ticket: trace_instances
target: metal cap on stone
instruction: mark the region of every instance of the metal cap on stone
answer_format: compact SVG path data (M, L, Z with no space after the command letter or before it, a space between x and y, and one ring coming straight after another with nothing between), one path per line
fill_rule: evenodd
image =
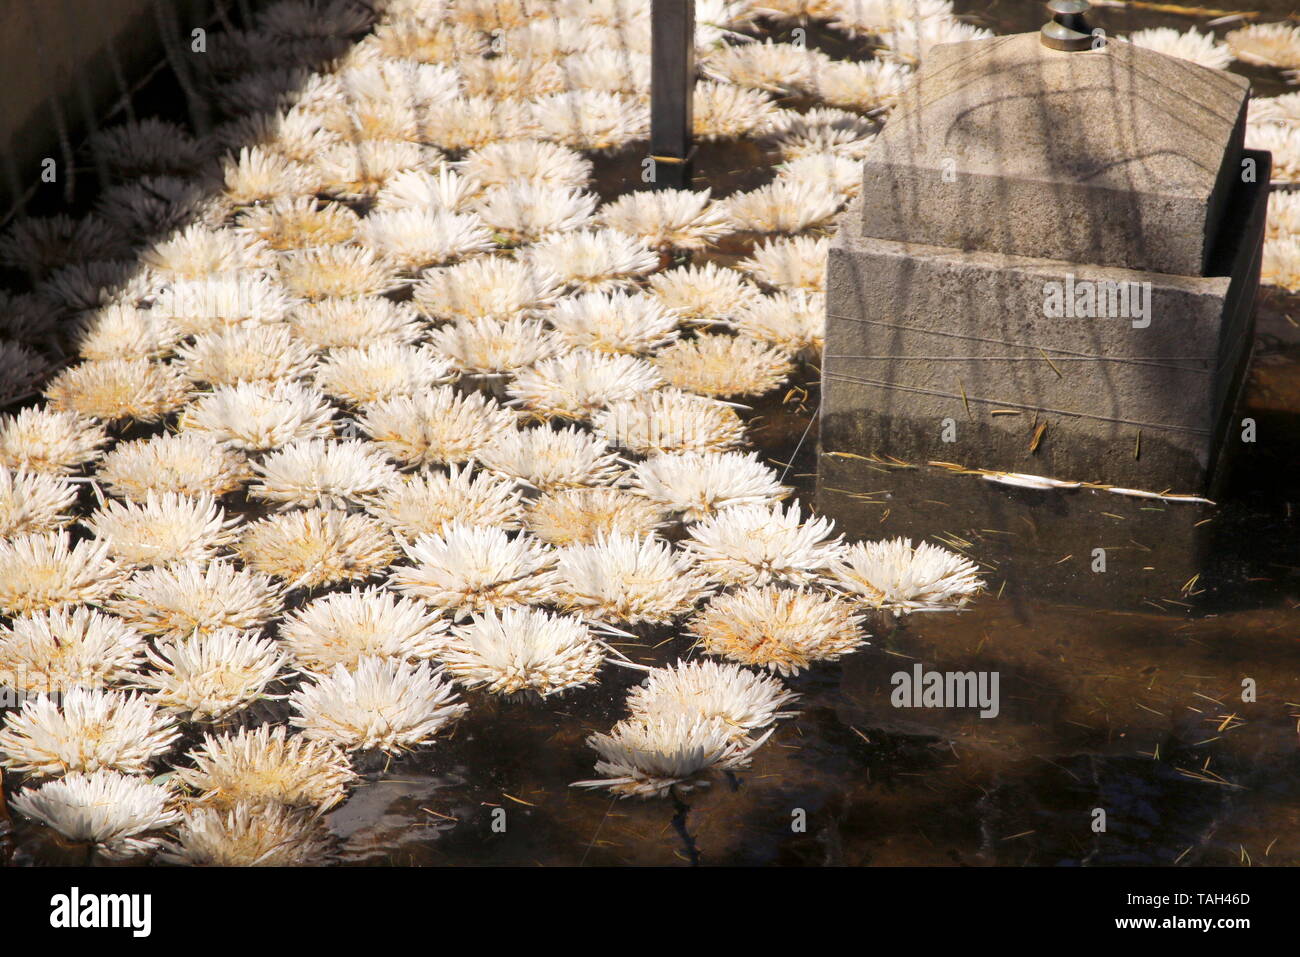
M1193 276L1207 275L1230 189L1240 174L1249 83L1244 77L1203 67L1118 40L1090 36L1087 50L1053 50L1039 32L935 46L903 95L867 157L864 176L862 235L881 239ZM1056 0L1061 8L1080 6L1079 0Z

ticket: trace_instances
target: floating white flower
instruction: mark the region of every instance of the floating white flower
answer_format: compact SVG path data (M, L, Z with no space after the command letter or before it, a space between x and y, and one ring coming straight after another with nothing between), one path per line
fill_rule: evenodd
M200 397L183 412L179 423L182 430L205 435L240 449L260 451L276 448L294 441L332 435L334 411L322 393L291 382L262 383L246 382L231 386L220 387Z
M322 361L315 375L315 385L327 395L357 405L379 401L397 396L418 394L455 379L455 371L450 360L429 348L382 342L365 346L333 349Z
M406 346L420 337L422 330L418 315L409 303L398 303L379 295L359 298L332 298L306 304L294 311L287 321L292 334L310 348L319 351L350 347L357 348L384 343Z
M679 512L685 522L697 522L723 509L746 505L769 505L787 496L791 489L781 484L774 471L761 462L757 453L683 452L652 457L634 467L628 482L632 491L659 505L664 511Z
M214 558L235 540L240 517L227 517L226 511L207 493L191 497L172 492L156 493L148 490L142 502L107 501L82 523L98 540L106 544L111 555L130 565L161 565L183 561L206 561Z
M592 635L590 626L580 619L535 609L506 608L499 614L493 608L475 616L470 623L457 627L441 656L448 674L467 689L482 688L493 694L510 694L531 690L543 697L565 690L595 683L597 672L605 660L605 649Z
M146 649L147 662L155 669L141 674L134 680L137 686L148 691L152 701L161 707L188 715L190 721L219 720L264 697L266 686L278 676L285 664L284 655L272 641L231 629L223 629L170 642L157 649Z
M120 682L130 677L139 664L144 647L144 636L123 622L82 605L71 610L55 609L13 618L9 625L0 627L0 686L28 694L65 692L77 687L97 688Z
M864 164L861 160L830 151L811 152L786 160L777 170L777 179L802 183L823 193L833 193L844 199L857 195L861 190L863 182Z
M633 536L651 536L663 523L663 512L659 506L628 491L609 488L571 488L545 493L530 503L524 516L524 525L536 537L553 545L590 544L603 534L616 533Z
M531 114L540 137L577 149L593 151L612 151L649 137L649 107L631 96L596 90L580 90L555 93L537 98L531 104Z
M311 438L270 453L252 466L257 478L249 489L250 498L268 500L281 508L321 506L343 508L395 482L399 475L375 446L361 440L331 441Z
M1253 65L1288 70L1300 69L1300 27L1286 22L1276 22L1267 24L1251 23L1226 35L1225 40L1231 52L1237 59Z
M263 241L276 251L285 251L346 243L353 238L360 220L356 213L340 203L318 201L313 196L280 198L269 204L242 210L237 217L238 227Z
M1300 236L1300 191L1271 191L1269 197L1266 230L1267 238L1273 239Z
M540 419L562 418L583 420L612 402L632 398L663 386L663 379L649 362L632 356L575 350L560 356L543 360L517 372L507 391L514 405Z
M95 361L115 359L158 359L169 355L181 337L181 330L175 323L148 310L139 309L134 306L120 303L102 308L78 318L71 334L73 347L81 358Z
M1227 45L1216 41L1213 33L1199 33L1194 27L1185 32L1167 26L1136 31L1127 38L1130 43L1171 56L1191 61L1205 67L1225 70L1233 60L1232 51Z
M923 542L913 547L910 538L897 538L890 540L856 543L844 549L831 566L830 575L838 586L852 595L860 596L874 606L901 611L930 610L961 606L984 587L976 564L943 548Z
M610 290L627 287L638 277L655 270L659 264L658 256L633 239L618 231L594 229L555 234L526 250L524 258L539 268L560 277L566 283L584 291Z
M436 329L431 338L431 346L451 361L456 369L468 375L504 375L551 357L563 350L563 342L539 320L517 318L501 321L492 319L464 320Z
M244 205L272 200L287 196L303 196L315 193L320 186L320 175L308 166L257 146L241 148L237 156L229 155L223 160L221 173L224 183L224 194L233 204Z
M0 612L15 615L56 608L71 604L101 601L128 577L129 570L114 560L105 541L81 541L71 545L69 537L64 531L21 535L0 540Z
M759 136L769 131L778 115L778 109L769 97L763 92L729 84L703 81L696 83L694 93L693 131L696 138L705 142L737 139L748 136Z
M816 66L827 57L819 51L791 43L775 43L769 39L761 43L750 43L721 46L709 52L702 65L703 73L712 80L777 93L792 93L810 87Z
M320 819L311 812L275 805L266 806L240 802L227 809L198 806L187 808L176 832L176 841L161 844L159 856L163 862L183 866L243 867L289 867L321 864L329 855L328 833Z
M553 550L529 536L519 535L512 539L503 529L470 525L456 521L445 524L441 532L418 537L413 544L402 545L414 567L394 567L391 579L396 589L461 618L492 608L502 608L546 601L553 580L549 572L556 559Z
M403 465L460 464L475 458L499 436L516 428L514 413L498 405L493 399L478 392L462 394L450 387L442 387L422 394L389 398L367 405L357 419L357 424L389 456Z
M833 8L826 11L834 28L851 36L881 35L893 29L901 22L923 21L937 18L951 19L953 12L952 0L835 0Z
M864 642L863 617L851 603L841 598L812 591L768 585L741 589L715 596L688 625L688 634L696 638L702 651L744 664L765 668L782 675L796 675L818 661L835 660L859 648Z
M576 189L562 189L525 182L514 182L487 190L476 205L476 210L484 221L509 242L518 243L534 242L551 234L580 228L592 218L597 201L595 196Z
M781 506L741 506L724 510L691 527L684 547L697 564L699 570L714 580L729 585L764 584L779 581L803 585L817 581L838 556L840 538L831 539L833 524L829 518L819 518L801 523L799 503L792 503L783 511Z
M879 33L880 39L890 54L907 63L919 63L927 56L931 48L940 44L977 40L991 39L995 36L992 31L946 17L933 17L919 20L907 19L898 21L890 30Z
M377 253L407 272L416 272L428 266L441 265L495 248L492 233L478 216L430 209L405 209L392 211L377 211L363 220L359 232L361 240Z
M1292 183L1300 182L1300 127L1274 123L1247 123L1245 142L1247 148L1272 152L1272 167L1271 178L1273 182Z
M179 280L169 285L160 292L151 311L173 322L188 336L246 322L257 323L275 323L283 320L296 302L283 287L261 273L230 277L218 277L196 280Z
M558 190L579 189L586 186L591 177L592 163L578 152L560 145L544 141L519 139L495 142L469 152L455 167L471 182L486 188L504 186L521 181Z
M55 475L24 471L14 471L0 464L0 538L8 538L19 534L47 532L63 528L73 520L68 511L74 504L78 495L77 487Z
M626 703L634 720L649 722L681 716L693 720L721 720L736 737L747 737L794 713L783 709L799 696L787 690L777 678L758 674L736 665L705 661L682 662L652 670L643 682L629 692Z
M212 131L210 138L215 147L226 150L236 149L242 145L261 147L307 165L318 153L341 142L340 135L325 128L321 115L317 112L298 107L282 110L273 108L266 111L236 116ZM304 201L311 206L315 198L307 195L274 200L273 204L294 204Z
M744 439L744 426L735 410L715 400L674 389L662 389L633 399L614 403L593 416L593 426L609 443L637 455L682 451L724 451L740 445Z
M109 769L131 774L147 774L156 758L169 751L180 733L173 721L140 696L117 692L74 688L57 698L41 695L25 700L20 711L9 713L0 729L0 765L33 778Z
M701 334L691 339L679 340L655 355L652 363L669 384L680 389L714 397L763 395L782 384L793 371L793 366L786 355L756 340L743 336Z
M452 22L462 24L483 32L525 25L534 19L553 16L552 5L541 0L458 0L451 8L448 15Z
M555 62L528 58L526 53L522 56L513 55L513 51L488 59L468 59L458 63L458 70L462 77L465 93L475 96L486 96L501 100L525 100L563 90L565 85L564 75Z
M887 109L893 105L911 78L911 70L901 63L886 59L876 59L868 61L837 61L821 66L815 75L816 95L824 102L833 106L865 112Z
M201 279L214 274L233 273L243 270L264 269L273 265L272 251L262 242L245 234L229 230L216 230L201 224L192 224L149 247L141 254L141 260L161 276L167 278Z
M527 263L498 257L481 257L454 266L429 271L413 291L415 304L426 314L441 319L512 319L528 311L548 307L558 298L561 281L558 276L540 271Z
M286 288L295 295L312 301L332 297L353 297L381 293L396 285L395 267L366 248L350 246L325 246L285 252L279 264L279 275Z
M689 558L658 539L618 533L599 534L590 544L566 546L557 551L554 603L563 609L599 619L632 623L644 622L665 623L688 611L711 590L707 580L694 569Z
M1291 292L1300 291L1300 236L1287 236L1266 239L1264 244L1260 280L1263 284L1280 288Z
M284 325L255 325L249 324L201 334L189 344L176 350L180 368L191 381L217 386L230 385L243 381L298 379L307 376L315 364L315 358L308 347L294 339L289 328Z
M529 105L519 101L502 101L487 97L457 97L422 116L422 137L448 151L477 149L497 141L531 137L538 130Z
M177 766L175 773L179 781L198 793L198 802L224 809L247 803L268 812L278 805L296 808L331 809L343 800L347 787L357 779L345 754L332 744L289 734L286 728L263 725L255 729L243 728L233 733L219 735L205 734L203 743L188 754L193 766Z
M1300 125L1300 91L1271 97L1251 97L1249 112L1251 121L1258 123L1278 123L1286 125ZM1272 192L1270 199L1280 195Z
M766 343L791 356L799 355L814 359L823 346L825 334L826 308L824 294L796 290L789 293L780 293L753 301L734 317L731 324L741 334Z
M74 413L44 408L29 407L9 416L0 417L0 466L52 474L66 473L99 457L101 447L109 441L104 426Z
M677 315L658 300L642 293L617 291L589 293L561 300L547 317L556 332L569 345L575 348L607 353L626 354L646 353L669 344L677 337Z
M301 687L290 696L294 714L291 720L309 739L329 741L349 751L377 749L393 753L431 743L435 736L467 711L467 706L458 700L452 684L446 681L427 664L413 665L389 659L365 658L351 672L340 665L329 674Z
M467 213L484 186L469 173L459 173L448 167L441 167L435 172L419 169L401 171L389 179L376 196L376 211L381 213L414 210L434 212ZM509 143L493 144L506 147Z
M167 789L115 771L102 770L89 774L75 774L45 783L38 788L26 788L11 798L12 808L53 828L71 840L94 844L110 859L128 859L154 850L162 839L149 833L169 826L179 820L179 813L171 808L172 793Z
M521 519L521 493L514 483L484 471L475 472L468 465L462 468L452 465L447 472L427 472L409 476L402 482L384 489L367 506L367 511L408 542L412 542L423 535L441 533L448 523L458 521L472 525L491 526L508 530L519 528Z
M382 526L365 516L328 509L308 509L274 515L248 525L235 549L246 566L284 580L290 587L313 587L351 580L364 580L386 568L398 555L395 545Z
M738 266L770 286L816 292L825 292L826 262L830 244L829 238L809 236L773 238L755 247L753 255Z
M602 207L597 218L603 225L636 238L652 248L692 250L705 248L729 231L722 207L711 200L710 189L701 191L665 189L661 190L643 190L626 193Z
M783 156L788 162L810 154L830 153L853 159L862 159L872 144L878 127L876 123L851 112L834 108L816 108L804 113L786 111L779 120L779 131L777 136Z
M651 78L650 56L620 46L609 48L594 48L565 58L560 64L568 88L616 93L639 98L649 96Z
M150 492L161 493L170 492L191 496L207 494L217 497L240 488L249 475L247 461L243 455L200 433L165 433L151 437L117 444L104 458L96 473L96 478L111 494L135 501L143 500Z
M326 672L338 664L354 668L363 657L375 657L402 660L428 660L436 657L447 642L447 620L429 612L423 604L374 588L368 588L361 591L330 594L317 599L286 617L279 627L279 638L298 667L309 672Z
M751 284L747 283L740 272L717 265L709 260L703 264L669 270L652 275L649 280L650 291L667 308L675 311L679 318L690 321L703 322L727 318L760 295L759 290Z
M484 35L461 24L441 22L440 11L425 21L417 18L395 17L390 21L375 27L374 36L378 49L384 56L424 63L448 63L463 57L480 56L488 51L488 41Z
M608 734L593 734L586 742L601 756L595 767L599 779L575 782L574 786L593 788L607 787L617 796L646 798L664 795L675 788L681 794L706 785L708 772L736 769L747 765L758 743L737 738L721 719L705 720L676 715L644 721L634 719L621 722Z
M428 168L440 161L441 155L435 150L409 141L390 139L362 139L343 143L325 149L314 159L313 168L319 178L324 193L340 200L360 201L374 197L390 178L404 170ZM355 106L348 106L344 115L344 125L335 129L349 138L358 135L413 135L415 131L415 115L413 111L410 127L371 129L357 129ZM385 102L378 117L386 123L394 106Z
M608 453L604 441L573 426L562 431L541 427L505 433L481 452L479 459L485 467L500 474L514 478L542 491L588 485L610 485L620 476L621 470L614 455Z
M746 192L734 194L723 202L731 225L735 230L765 233L797 233L816 226L828 224L835 215L843 200L842 196L824 184L789 178L778 178L768 185Z
M269 576L250 569L241 569L227 561L187 562L142 570L123 585L107 607L139 631L165 639L205 635L224 629L256 632L282 609L282 590Z
M45 394L51 408L105 421L129 419L153 423L179 408L189 396L190 385L176 368L144 359L110 359L82 363L64 370L46 386Z

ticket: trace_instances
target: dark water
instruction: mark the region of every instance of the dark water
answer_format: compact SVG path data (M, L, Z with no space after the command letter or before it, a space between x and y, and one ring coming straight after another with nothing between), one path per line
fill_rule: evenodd
M1047 492L1004 487L936 470L881 469L862 462L839 462L816 482L817 369L805 367L789 392L767 397L749 416L753 442L784 467L804 503L834 508L852 537L924 536L965 552L988 569L990 592L964 613L875 618L870 648L788 681L801 696L799 717L783 723L746 771L721 778L685 802L619 800L568 786L591 775L594 757L583 738L613 725L637 673L607 666L600 685L545 703L469 693L470 713L448 738L419 753L365 767L365 779L327 819L342 863L530 865L845 864L910 865L1300 864L1300 656L1300 543L1296 489L1300 452L1300 331L1298 302L1266 295L1244 413L1258 419L1260 441L1237 452L1233 475L1216 506L1158 503L1091 491ZM1001 714L983 720L970 710L900 710L890 705L891 676L918 663L933 670L998 672ZM748 147L701 151L696 182L722 192L759 185L773 156ZM1038 3L959 4L959 11L1001 33L1035 28L1043 18ZM657 628L619 646L636 661L660 664L688 654L689 638ZM1205 22L1151 11L1096 10L1097 23L1111 31ZM25 827L14 836L14 863L66 861L66 854L49 835ZM599 162L596 187L608 197L639 181L639 156L624 155ZM1091 568L1095 547L1106 549L1106 572ZM1256 701L1241 700L1246 678L1255 683ZM1097 808L1106 811L1105 832L1094 831Z

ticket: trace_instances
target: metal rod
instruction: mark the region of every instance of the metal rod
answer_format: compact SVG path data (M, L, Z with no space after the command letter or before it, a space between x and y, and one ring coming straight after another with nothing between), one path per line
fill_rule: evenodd
M651 181L656 188L690 188L691 172L695 62L694 28L695 18L694 0L652 0L651 95L651 154L653 174Z

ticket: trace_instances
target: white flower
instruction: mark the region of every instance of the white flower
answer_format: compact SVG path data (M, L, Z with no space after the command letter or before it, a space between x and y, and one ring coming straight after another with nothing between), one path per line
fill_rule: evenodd
M502 101L487 97L457 97L422 116L422 134L427 141L449 151L475 149L500 140L527 138L535 133L537 128L528 105L520 101Z
M25 700L20 711L9 713L0 732L0 764L12 771L23 772L30 778L110 769L130 774L147 774L154 760L169 750L181 733L170 718L158 714L155 708L142 697L117 692L73 688L57 699L41 695Z
M292 382L261 383L245 382L232 386L220 387L200 397L182 413L179 424L182 430L206 435L240 449L260 451L276 448L294 441L332 435L334 410L321 393Z
M779 178L767 185L751 191L732 194L724 203L731 227L739 231L782 233L797 233L816 226L827 224L837 212L843 200L841 195L823 184L788 178Z
M669 344L677 337L677 315L658 300L642 293L617 291L588 293L563 299L547 315L548 320L561 338L571 347L599 352L633 354L650 352Z
M76 486L56 476L36 472L14 471L0 464L0 538L7 538L20 534L52 531L66 526L72 519L68 511L75 503L78 493Z
M605 648L593 637L589 626L580 619L535 609L505 608L499 616L493 608L474 616L471 623L457 627L441 657L448 674L467 689L483 687L490 693L505 695L532 690L543 697L568 689L595 683L597 672L605 660Z
M541 269L558 276L568 284L584 291L596 291L628 287L635 278L655 270L659 264L658 256L633 239L617 231L596 229L554 234L525 251L524 258Z
M1199 33L1194 27L1185 32L1166 27L1137 30L1127 38L1130 43L1171 56L1185 59L1205 67L1225 70L1233 60L1233 53L1227 45L1216 41L1213 33Z
M395 267L366 248L352 246L324 246L285 252L279 262L279 275L286 288L293 294L312 301L333 297L355 297L381 293L396 285Z
M325 128L321 117L318 113L299 107L282 110L270 103L270 110L237 116L215 128L209 138L215 147L225 150L232 150L244 145L261 147L301 163L309 164L313 157L323 150L340 142L340 135ZM270 204L287 206L302 203L314 206L314 196L295 196L275 200ZM250 211L247 207L239 215Z
M56 609L13 618L8 626L0 626L0 686L30 694L64 692L76 687L100 687L127 679L140 663L144 640L140 633L117 619L81 605L71 611Z
M652 670L642 684L632 689L627 696L627 707L634 719L652 723L658 719L672 719L679 716L692 720L721 720L738 737L747 737L794 713L782 709L799 697L786 689L775 677L756 674L738 665L706 661L684 662Z
M724 451L740 445L744 438L744 426L735 410L715 400L674 389L662 389L633 399L614 403L593 416L593 428L611 444L638 455L683 451Z
M576 350L560 356L542 360L530 367L519 370L506 390L513 403L538 419L563 418L582 420L612 402L632 398L660 387L664 380L651 364L641 359L625 355Z
M357 405L379 401L397 396L417 394L453 380L455 374L451 361L429 348L382 342L365 346L333 349L322 361L315 375L315 385L327 395Z
M836 0L830 21L834 28L853 36L883 34L896 27L899 23L935 19L951 19L953 10L952 0Z
M590 544L566 546L558 550L556 564L555 603L563 609L601 619L634 623L642 622L669 623L676 616L688 611L711 590L708 581L692 567L689 558L658 539L618 533L599 534Z
M147 268L133 261L96 259L86 262L75 262L55 270L35 285L34 291L39 300L50 307L70 312L80 312L97 309L111 304L133 302L147 295L156 279Z
M158 359L169 355L181 337L181 329L171 320L158 316L154 312L119 303L102 308L78 318L71 334L74 348L80 357L87 360L132 359Z
M751 258L739 262L739 266L770 286L824 293L826 266L830 243L829 238L809 236L775 238L755 247Z
M987 29L976 27L948 17L933 17L921 20L913 19L899 20L890 30L879 33L880 39L890 53L907 63L920 63L934 46L941 44L994 38L994 33Z
M1300 182L1300 127L1273 123L1261 123L1247 122L1245 145L1249 149L1266 150L1272 153L1272 167L1271 178L1273 182L1290 183Z
M430 743L436 735L468 710L456 697L453 686L441 678L427 664L413 665L389 659L365 658L351 672L339 665L328 675L301 687L290 696L294 714L290 721L310 739L330 741L350 751L376 749L392 753Z
M460 464L475 458L501 434L516 429L514 413L498 405L493 399L477 392L461 394L448 386L417 395L392 397L367 405L357 419L357 424L388 456L405 465Z
M833 106L865 112L890 108L911 79L911 69L895 60L879 59L867 61L835 61L820 67L815 74L816 95L823 101Z
M636 238L650 247L660 249L704 249L728 231L725 214L721 206L711 200L710 189L702 191L663 189L628 192L603 206L598 213L598 219L603 225Z
M359 231L361 240L377 253L409 273L433 265L441 265L494 248L492 233L478 216L430 209L405 209L373 213L362 221Z
M693 109L693 130L695 138L705 142L737 139L748 136L759 136L770 130L778 115L778 109L765 93L739 86L709 81L695 83Z
M177 780L198 793L200 802L225 810L245 803L270 813L277 805L328 810L341 802L356 777L344 753L331 744L289 734L286 728L263 725L255 729L242 728L232 734L205 734L202 744L188 754L193 766L178 766L175 770Z
M1286 22L1276 22L1267 24L1251 23L1226 35L1225 40L1231 52L1237 59L1253 65L1288 70L1300 69L1300 27Z
M650 56L620 46L607 48L594 48L570 56L559 62L568 89L588 90L622 94L643 99L649 95L651 80Z
M534 242L551 234L580 228L592 218L597 200L595 196L576 189L561 189L522 181L492 188L485 192L476 205L477 212L493 230L514 243Z
M863 645L862 616L849 601L812 591L768 585L740 589L715 596L689 624L687 633L696 638L702 651L748 665L762 667L782 675L796 675L817 661L835 660Z
M1256 123L1275 123L1292 126L1300 125L1300 91L1271 97L1257 97L1252 96L1249 109L1250 120ZM1280 194L1272 193L1270 199Z
M332 125L326 116L326 127L344 135L349 141L328 147L313 158L312 167L325 193L341 200L361 201L373 197L391 177L404 170L429 168L441 160L441 154L435 149L405 140L386 138L396 135L415 135L419 107L411 110L409 123L393 122L394 115L401 116L402 106L391 101L377 101L361 98L359 102L342 106L340 122ZM373 103L377 108L373 114L378 126L367 129L366 103ZM376 134L385 138L367 138Z
M235 547L242 561L249 567L281 579L290 587L315 587L348 580L363 580L379 572L397 557L397 550L391 538L379 524L364 516L330 509L307 509L278 514L250 524Z
M390 178L377 195L375 209L379 213L415 210L431 212L466 213L484 186L475 177L454 171L449 167L441 167L435 172L419 169L401 171Z
M549 571L556 558L549 547L525 534L511 539L503 529L470 525L454 520L444 525L440 533L419 536L413 544L401 545L414 567L394 567L391 580L397 589L461 618L492 608L501 608L543 601L548 597L552 579Z
M332 441L313 439L301 441L271 453L251 466L258 478L249 488L250 497L276 503L280 508L321 506L343 508L367 495L390 485L397 480L398 473L375 447L361 440Z
M243 455L200 433L164 433L150 438L120 443L105 456L96 473L96 479L114 495L135 501L146 498L149 492L161 493L170 492L190 496L207 494L217 497L240 488L249 474L247 462Z
M426 534L440 533L448 523L458 521L472 525L491 526L508 530L519 528L521 519L521 493L514 482L502 479L486 471L475 472L468 465L462 468L452 465L445 473L431 471L410 476L400 483L382 490L367 506L367 511L402 538L410 542Z
M824 293L808 293L797 289L792 292L763 297L750 303L730 321L732 326L741 334L770 345L786 354L813 357L823 348L825 334L826 302Z
M232 629L221 629L210 633L172 641L155 649L145 649L148 662L155 670L142 673L136 679L136 685L149 691L151 700L158 705L188 715L191 721L221 719L265 696L266 686L278 676L285 664L284 656L272 641Z
M491 97L500 100L525 100L562 90L565 85L564 75L555 62L514 56L512 51L500 54L490 59L467 59L458 63L458 71L462 77L465 92L470 95Z
M478 320L487 318L505 320L551 305L558 297L561 281L559 277L539 270L525 262L496 257L481 257L453 266L429 271L413 289L414 302L424 313L437 318Z
M767 505L787 496L792 490L781 484L774 471L763 464L756 453L684 452L655 456L636 465L629 479L629 486L636 493L670 511L680 512L685 522L696 522L723 509L746 505Z
M603 534L616 533L632 536L652 536L663 523L662 509L657 505L627 491L609 488L569 488L545 493L530 503L524 516L524 524L530 532L540 539L553 545L590 544Z
M786 355L757 340L746 337L715 334L699 334L693 338L680 340L657 353L652 360L655 367L669 384L680 389L714 397L762 395L780 386L793 371L793 366Z
M90 774L75 774L45 783L38 788L26 788L11 798L12 809L52 827L71 840L96 844L109 859L126 859L151 851L158 846L161 839L148 833L168 826L179 820L179 813L171 809L171 793L164 787L113 771L101 770Z
M727 318L760 295L759 290L745 281L743 275L736 270L718 266L710 260L702 266L695 265L664 271L651 276L649 280L650 291L667 308L675 311L680 318L691 321L703 321Z
M307 304L294 311L287 322L293 335L314 350L320 351L348 347L362 347L384 343L406 346L420 337L422 330L418 315L410 303L400 303L378 296L372 297L327 299Z
M1300 191L1271 191L1269 197L1266 230L1266 238L1273 239L1300 236Z
M240 148L238 156L230 155L223 159L221 173L224 183L224 194L231 202L242 205L277 199L281 197L309 195L317 191L320 185L320 175L308 166L257 146Z
M850 112L840 109L822 107L800 113L787 110L780 116L778 139L783 157L787 160L793 160L810 154L831 153L853 159L862 159L873 143L878 125L872 121Z
M591 735L586 742L601 756L595 767L599 779L575 782L574 786L593 788L606 787L620 797L659 797L674 788L683 793L706 785L704 777L709 771L728 770L746 766L757 743L734 736L728 726L719 719L705 720L675 715L644 721L635 719L621 722L608 734Z
M188 808L177 830L175 842L165 842L160 849L160 859L166 863L184 866L245 867L259 866L286 867L318 864L329 855L328 833L319 818L312 813L277 805L264 806L240 802L227 809L198 806Z
M1300 236L1287 235L1282 237L1266 239L1264 243L1260 280L1263 284L1282 288L1289 292L1300 291Z
M499 474L514 478L542 491L587 485L610 485L622 473L615 457L606 451L605 443L596 437L572 427L560 431L542 427L505 433L481 452L479 459L485 467Z
M830 539L834 523L821 517L802 524L798 503L791 503L784 512L780 506L741 506L724 510L691 527L684 548L696 562L699 570L714 580L726 584L765 584L776 581L804 584L818 580L838 555L840 538Z
M28 407L10 416L0 417L0 466L53 474L66 473L99 457L99 448L108 442L107 433L102 425L73 413L44 408Z
M364 657L390 658L400 660L426 660L436 657L447 642L447 622L418 603L375 588L368 588L361 591L329 594L315 600L286 617L279 627L279 637L298 667L308 672L325 672L339 664L352 668Z
M802 183L820 193L832 193L838 195L842 200L857 195L861 190L863 184L864 164L862 160L831 151L810 151L789 159L777 169L777 179Z
M463 24L483 32L524 25L534 19L553 15L552 5L541 0L456 0L448 15L453 22Z
M107 501L81 523L100 541L106 544L111 554L126 563L134 565L160 565L183 561L206 561L215 557L234 540L241 520L238 516L231 518L211 495L184 496L173 492L155 493L148 490L142 502Z
M214 385L232 385L242 381L298 379L307 375L315 365L315 359L310 349L293 338L287 325L242 325L201 334L189 344L178 349L179 367L192 381Z
M931 610L965 605L970 596L982 590L984 583L978 576L978 565L941 547L922 542L913 548L910 538L896 538L891 540L857 543L842 550L830 568L830 574L836 584L850 594L860 596L874 606L901 611Z
M221 629L257 631L281 611L282 589L267 575L248 569L240 569L226 561L179 563L140 571L122 586L108 606L113 612L142 632L168 639L210 634Z
M176 324L184 334L190 335L217 330L221 327L243 323L274 323L282 321L296 302L283 287L260 273L237 276L175 281L160 292L150 312Z
M211 275L267 268L274 264L270 248L260 241L246 234L228 230L216 230L202 224L192 224L173 233L169 238L151 245L141 255L141 260L162 276L168 278L201 279Z
M270 204L243 209L237 216L238 228L260 239L277 251L284 251L345 243L352 239L360 220L356 213L340 203L318 201L312 196L278 198Z
M100 541L80 541L70 546L69 536L64 531L20 535L0 540L0 612L12 615L57 608L71 604L101 601L114 591L128 576L129 570L115 561L110 554L108 543Z
M375 27L374 37L380 51L385 56L427 63L451 62L462 57L479 56L488 51L488 41L484 35L459 23L449 23L441 21L442 11L436 11L426 19L421 17L402 17L390 12L391 21Z
M702 64L703 73L713 80L778 93L789 93L806 89L811 84L814 70L826 56L818 51L790 43L775 43L770 39L760 43L750 43L721 46L710 52Z
M573 150L550 142L520 139L494 142L469 152L455 167L466 177L483 188L505 186L520 181L557 190L580 189L586 186L591 177L592 162Z
M485 318L476 320L464 320L436 329L431 338L431 346L451 361L456 369L468 375L502 375L551 357L563 349L563 342L539 320L515 318L501 321Z
M109 359L82 363L64 370L46 386L45 394L51 408L105 421L131 419L142 422L154 422L179 408L189 396L190 386L183 376L173 367L143 359Z
M613 151L649 136L649 111L646 105L627 95L596 90L579 90L555 93L536 98L531 104L531 115L541 137L577 149L595 151Z

